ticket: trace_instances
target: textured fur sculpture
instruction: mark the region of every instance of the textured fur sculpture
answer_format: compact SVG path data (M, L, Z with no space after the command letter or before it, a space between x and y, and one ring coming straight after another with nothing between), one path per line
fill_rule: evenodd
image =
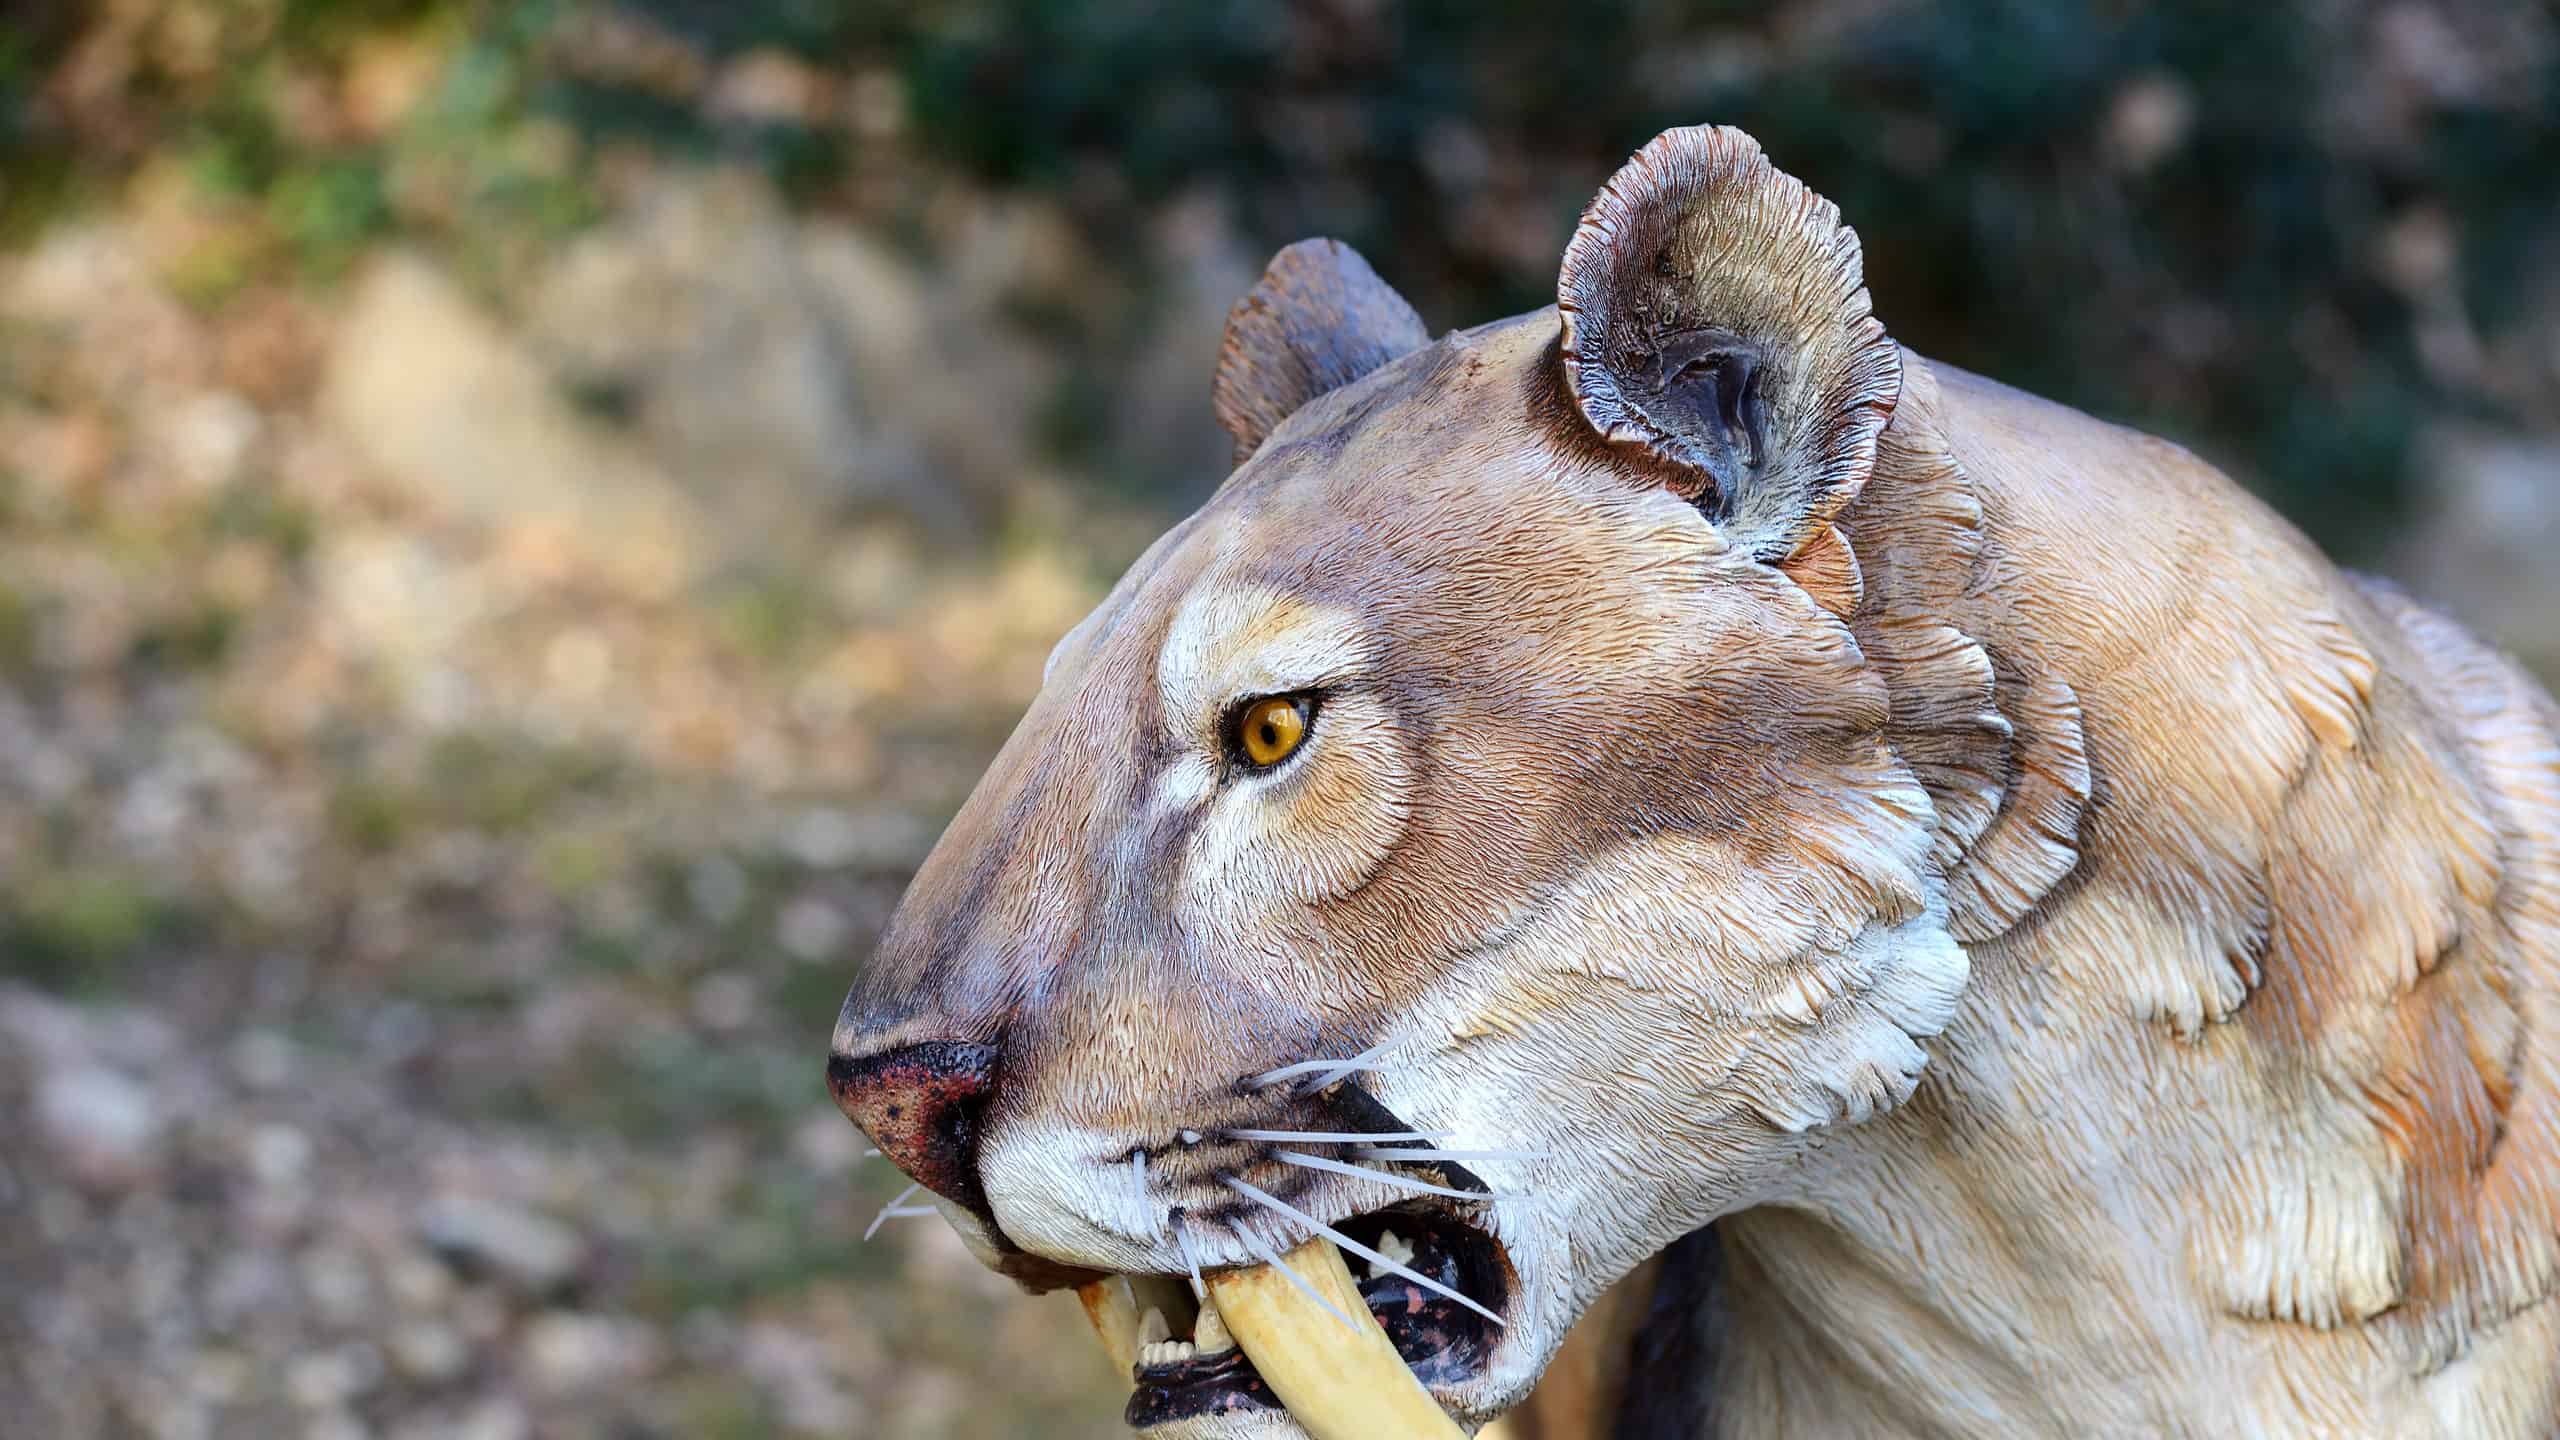
M1360 1433L1360 1403L1273 1337L1376 1326L1438 1409L1470 1428L1519 1403L1596 1297L1667 1248L1651 1313L1626 1327L1624 1434L2551 1437L2560 1405L2560 717L2536 685L2457 628L2380 583L2340 573L2289 527L2188 453L1902 351L1870 312L1857 239L1831 207L1727 128L1665 133L1599 193L1564 255L1557 306L1436 340L1358 256L1328 241L1290 246L1233 315L1214 397L1240 465L1058 648L1041 695L922 871L841 1015L829 1074L840 1102L995 1267L1037 1289L1076 1285L1136 1387L1129 1418L1158 1438ZM1368 1314L1333 1317L1258 1275L1308 1281L1340 1251Z

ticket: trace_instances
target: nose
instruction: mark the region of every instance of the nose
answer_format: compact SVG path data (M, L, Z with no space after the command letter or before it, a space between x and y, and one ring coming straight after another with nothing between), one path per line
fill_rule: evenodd
M997 1051L994 1046L936 1039L859 1057L840 1052L829 1057L829 1085L841 1111L868 1134L886 1157L924 1187L993 1223L978 1169L981 1118L993 1090Z

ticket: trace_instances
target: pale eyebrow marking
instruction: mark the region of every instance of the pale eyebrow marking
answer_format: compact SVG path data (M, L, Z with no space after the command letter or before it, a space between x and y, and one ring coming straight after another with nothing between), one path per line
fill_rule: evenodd
M1368 658L1368 636L1356 611L1267 584L1212 581L1185 602L1169 627L1158 654L1157 680L1167 722L1186 727L1211 719L1235 699L1308 689L1361 667Z
M1183 752L1156 777L1148 799L1149 818L1153 819L1195 803L1214 790L1218 774L1217 766L1207 757L1194 752Z

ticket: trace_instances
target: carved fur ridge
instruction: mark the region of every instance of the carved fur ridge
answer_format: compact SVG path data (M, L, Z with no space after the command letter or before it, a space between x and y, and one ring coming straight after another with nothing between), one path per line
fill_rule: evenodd
M841 1074L883 1055L989 1054L967 1138L985 1202L947 1207L993 1265L1050 1278L1250 1263L1238 1178L1332 1224L1407 1197L1354 1166L1308 1167L1275 1152L1269 1131L1332 1133L1327 1100L1256 1082L1356 1057L1371 1104L1490 1152L1485 1178L1543 1202L1483 1209L1510 1269L1504 1326L1480 1369L1433 1382L1435 1399L1470 1425L1514 1407L1611 1285L1645 1267L1663 1279L1641 1345L1619 1414L1719 1435L2331 1437L2548 1440L2560 1426L2560 715L2529 679L2405 596L2341 573L2281 519L2186 451L1898 350L1870 312L1854 233L1736 132L1692 129L1649 144L1593 203L1564 260L1558 307L1422 344L1419 321L1347 250L1292 246L1236 314L1217 394L1247 460L1058 646L1042 694L918 876L838 1020ZM1277 768L1235 761L1235 707L1271 695L1307 706L1306 742ZM1213 1415L1150 1440L1271 1440L1287 1422ZM907 1167L950 1199L975 1200L938 1153ZM913 1156L944 1130L892 1135Z

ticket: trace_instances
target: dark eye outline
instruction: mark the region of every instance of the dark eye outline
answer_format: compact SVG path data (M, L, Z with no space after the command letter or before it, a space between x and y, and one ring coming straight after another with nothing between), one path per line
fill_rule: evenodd
M1231 768L1252 775L1268 775L1283 769L1305 752L1312 740L1324 697L1322 692L1310 690L1256 695L1241 698L1232 704L1222 727L1225 740L1226 758ZM1248 715L1258 706L1274 700L1287 702L1297 709L1303 728L1298 741L1285 755L1267 765L1252 761L1244 743L1244 726Z

